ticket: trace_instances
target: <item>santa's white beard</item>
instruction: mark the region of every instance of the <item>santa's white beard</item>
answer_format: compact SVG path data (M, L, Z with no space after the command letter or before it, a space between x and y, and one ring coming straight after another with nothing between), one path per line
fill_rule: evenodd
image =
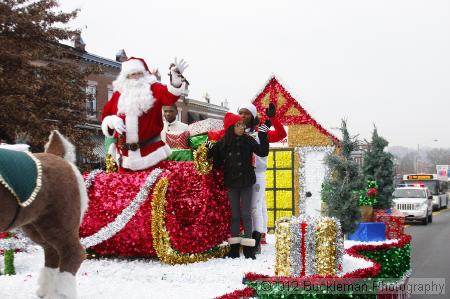
M118 103L118 113L123 113L126 115L135 115L140 116L147 111L153 106L154 100L151 89L151 79L149 75L145 75L145 76L137 80L133 79L124 79L115 81L114 84L117 89L121 94Z

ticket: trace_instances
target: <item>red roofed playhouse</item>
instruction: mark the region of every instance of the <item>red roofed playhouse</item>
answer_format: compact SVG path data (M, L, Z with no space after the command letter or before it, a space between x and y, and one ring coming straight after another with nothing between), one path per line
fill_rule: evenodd
M277 109L277 115L281 122L287 129L287 140L271 148L268 160L268 168L266 176L266 198L269 217L268 224L269 228L274 228L276 220L282 217L302 214L319 215L321 208L321 199L320 192L322 182L327 174L327 170L323 160L326 155L336 150L339 146L339 140L319 124L299 103L285 88L276 77L272 76L261 91L252 102L257 108L258 116L264 119L264 112L270 102L274 103ZM311 192L312 196L307 198L305 192Z

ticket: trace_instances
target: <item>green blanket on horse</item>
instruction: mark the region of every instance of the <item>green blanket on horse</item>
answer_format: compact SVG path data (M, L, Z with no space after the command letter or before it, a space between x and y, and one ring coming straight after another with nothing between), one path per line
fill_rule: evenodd
M25 207L32 203L41 187L41 181L42 171L39 160L30 153L5 149L0 148L0 183L6 187L14 196L16 198L19 205Z

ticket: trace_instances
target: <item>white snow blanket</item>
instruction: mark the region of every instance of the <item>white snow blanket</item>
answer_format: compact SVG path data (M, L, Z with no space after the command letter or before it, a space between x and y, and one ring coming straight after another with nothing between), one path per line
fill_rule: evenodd
M257 256L257 260L243 259L213 259L206 262L172 266L162 263L157 260L117 260L111 259L87 260L83 262L77 276L77 283L79 299L105 298L111 299L172 298L196 298L213 298L243 288L242 279L245 273L250 272L270 275L274 275L275 241L274 235L268 235L268 244L262 246L262 254ZM44 261L43 250L37 246L31 246L28 252L16 253L15 257L16 275L12 276L0 276L0 299L38 298L35 294L37 287L37 278ZM345 255L343 262L344 273L371 266L371 262ZM0 268L3 268L3 258L0 258Z

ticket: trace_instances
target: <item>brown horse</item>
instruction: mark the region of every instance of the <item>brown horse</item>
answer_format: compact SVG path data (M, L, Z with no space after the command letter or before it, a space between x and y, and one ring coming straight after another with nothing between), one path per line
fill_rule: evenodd
M43 247L45 256L45 265L40 274L38 281L39 287L36 294L40 297L51 298L76 298L76 286L75 275L85 257L85 252L79 240L79 228L82 217L88 203L88 197L82 176L74 164L75 156L75 148L57 131L52 131L44 153L39 153L32 155L40 161L42 172L41 187L33 202L25 207L20 207L10 191L0 184L0 231L9 230L20 227L35 242Z

